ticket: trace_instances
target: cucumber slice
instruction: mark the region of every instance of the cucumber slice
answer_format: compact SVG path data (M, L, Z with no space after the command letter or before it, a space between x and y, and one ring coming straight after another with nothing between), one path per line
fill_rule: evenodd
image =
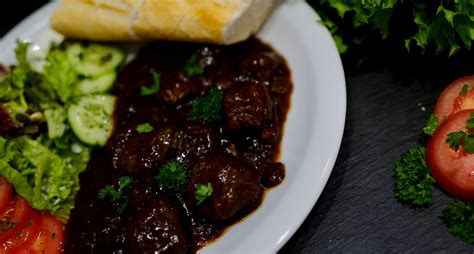
M85 143L91 145L104 146L106 143L112 132L113 126L113 114L116 98L111 95L89 95L80 97L77 101L69 106L68 111L68 120L73 131L80 140Z
M69 61L71 62L78 73L87 76L98 76L104 73L109 72L117 68L123 61L125 57L124 52L116 47L111 46L107 46L99 44L93 43L86 45L79 43L73 43L68 45L66 49Z
M113 72L108 72L101 75L97 77L89 78L84 79L78 82L77 87L79 94L83 95L84 94L102 93L107 91L110 90L113 85L115 81L117 76L116 72L112 71Z

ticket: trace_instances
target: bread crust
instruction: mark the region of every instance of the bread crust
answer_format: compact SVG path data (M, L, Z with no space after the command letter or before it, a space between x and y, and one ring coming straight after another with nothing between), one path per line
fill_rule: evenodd
M228 44L244 40L259 29L275 4L275 0L62 0L59 7L51 18L51 25L57 31L71 38L105 41L125 41L141 39L160 39L193 41Z

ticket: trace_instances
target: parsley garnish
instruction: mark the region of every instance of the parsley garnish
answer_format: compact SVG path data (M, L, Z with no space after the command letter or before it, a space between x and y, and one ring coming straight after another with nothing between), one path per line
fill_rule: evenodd
M466 152L470 154L474 154L474 133L466 133L462 131L459 131L455 132L449 133L446 141L449 145L452 148L456 151L458 151L461 145ZM466 122L466 128L469 129L473 129L474 127L474 113L472 113L470 117Z
M189 176L188 172L184 166L184 165L176 161L170 161L163 165L160 169L159 174L155 178L161 186L169 188L173 188L179 191L184 191L184 188Z
M467 94L469 87L467 84L465 84L462 89L460 93L458 94L462 97L463 97Z
M429 117L425 127L423 128L423 132L426 134L431 136L438 127L438 119L436 115L432 114L431 113L430 117Z
M140 95L145 96L147 96L155 94L159 91L160 87L161 73L154 71L152 72L154 83L149 87L141 85L141 91Z
M447 225L450 232L455 235L459 237L466 242L470 244L474 244L474 204L465 204L459 201L455 201L450 203L447 208L443 210L444 219Z
M223 95L222 91L216 88L212 88L209 92L208 96L203 98L195 99L192 103L192 108L187 117L189 121L194 121L199 119L203 121L203 124L210 125L221 120L222 114L222 107Z
M195 197L197 201L197 205L199 205L202 203L209 197L213 194L213 189L211 183L207 183L207 185L205 184L198 183L194 185L195 189Z
M116 190L113 186L109 185L105 186L104 188L100 190L98 194L99 198L103 200L108 198L110 202L117 206L117 212L120 214L124 212L128 204L128 196L127 198L125 194L125 190L129 188L132 182L132 178L127 176L124 176L119 178L119 188Z
M17 223L11 221L7 218L8 219L0 219L0 232L5 232L11 229L16 226Z
M469 119L468 118L466 128L469 129L474 129L474 113L471 113L471 115Z
M195 54L193 54L190 59L188 59L184 66L184 70L186 71L187 76L192 77L190 76L198 75L204 73L204 68L200 66L198 62L197 61L197 55Z
M425 161L425 147L415 147L410 149L402 155L400 160L395 163L394 176L395 197L401 202L408 203L418 206L426 205L432 201L432 185L434 181L430 174L430 170Z
M454 149L456 151L458 151L460 146L461 146L463 138L464 138L465 134L463 131L459 131L457 132L453 132L448 134L446 142L448 143L450 147Z
M151 124L147 123L143 123L143 124L138 125L136 129L137 132L141 134L145 133L149 133L153 131L154 129L154 128Z

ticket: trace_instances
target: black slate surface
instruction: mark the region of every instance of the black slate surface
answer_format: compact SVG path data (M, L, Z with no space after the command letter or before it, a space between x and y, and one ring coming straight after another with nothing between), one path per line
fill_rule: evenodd
M453 199L435 187L434 203L427 208L414 209L396 202L393 197L393 181L392 176L393 164L405 150L418 144L424 139L420 131L434 106L436 99L443 87L453 80L463 75L474 74L474 53L465 52L462 56L453 58L408 56L396 51L382 50L370 57L366 63L360 66L355 64L362 56L350 55L343 58L346 72L348 99L346 127L340 152L332 174L326 187L316 205L301 227L280 252L285 253L468 253L474 253L474 246L466 244L449 233L441 218L441 210ZM7 1L2 3L0 19L0 36L4 34L18 22L47 1L41 0Z

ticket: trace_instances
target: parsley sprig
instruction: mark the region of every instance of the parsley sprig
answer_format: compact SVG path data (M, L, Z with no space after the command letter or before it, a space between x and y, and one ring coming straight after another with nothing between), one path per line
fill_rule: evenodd
M98 197L103 200L107 199L112 203L117 206L117 212L120 214L124 212L127 207L129 202L128 198L125 193L125 192L130 186L133 180L132 178L127 176L122 176L124 177L120 177L118 189L115 189L112 185L108 185L101 189L98 194Z
M429 117L425 127L423 128L423 132L428 135L433 135L433 134L438 127L438 119L436 115L432 114L431 113L430 117Z
M470 244L474 244L474 204L469 204L463 203L459 201L454 201L449 204L447 208L443 210L444 219L447 225L450 232L455 235L459 237L464 241Z
M187 76L191 77L195 75L199 75L204 73L204 68L200 66L197 60L197 55L195 54L193 54L187 61L184 66L184 70L186 71Z
M197 205L199 205L204 202L207 198L211 197L213 193L213 188L211 183L204 184L198 183L194 185L195 189L195 197L197 201Z
M446 141L449 145L452 148L456 151L457 151L462 147L464 151L470 154L474 154L474 133L467 133L463 131L456 131L458 132L453 132L448 134ZM466 128L469 129L474 129L474 113L472 113L470 117L466 122Z
M410 149L402 155L400 160L395 163L394 175L395 197L401 202L411 204L415 206L422 206L432 202L432 185L434 181L430 174L430 170L425 160L425 151L424 147L415 147Z
M158 183L162 186L168 188L172 188L180 192L184 191L185 186L187 181L189 177L189 173L186 169L184 165L177 161L169 161L163 165L160 169L159 174L155 178Z
M161 73L159 72L154 71L152 72L153 78L153 83L150 87L144 86L142 84L140 95L144 96L148 96L156 94L159 91L160 87Z
M222 116L223 95L222 91L216 88L212 88L207 96L203 98L195 99L192 103L192 108L187 117L191 121L202 120L205 125L211 125L221 120Z
M138 125L136 129L137 132L141 134L145 133L149 133L153 131L154 129L154 127L149 123L144 123L139 125Z

